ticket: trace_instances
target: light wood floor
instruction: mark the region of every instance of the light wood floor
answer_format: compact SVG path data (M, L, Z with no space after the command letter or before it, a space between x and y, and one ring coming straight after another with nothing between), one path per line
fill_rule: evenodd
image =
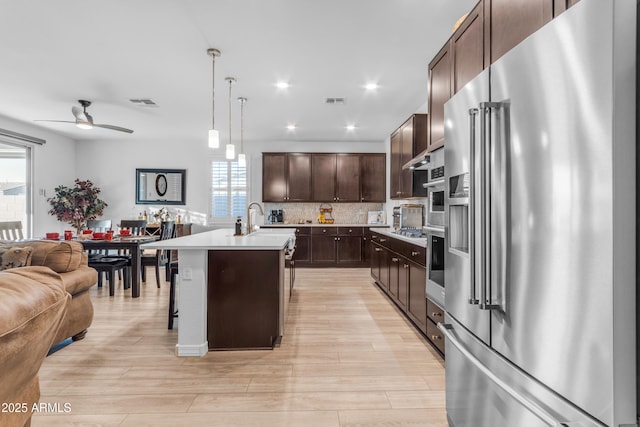
M201 358L179 358L174 355L178 329L167 331L168 284L157 290L153 273L148 269L148 283L142 285L141 298L133 299L119 286L114 297L108 297L108 287L91 289L96 317L85 339L67 346L46 359L40 371L41 402L70 404L70 413L33 414L32 426L276 426L413 426L446 427L444 387L444 363L373 284L367 269L298 269L296 285L291 303L285 336L280 347L272 351L212 352Z

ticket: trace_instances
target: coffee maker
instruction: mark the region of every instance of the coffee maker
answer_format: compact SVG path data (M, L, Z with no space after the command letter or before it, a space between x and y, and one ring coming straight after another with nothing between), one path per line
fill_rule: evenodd
M275 210L271 210L268 216L268 219L269 223L274 224L283 223L283 210L279 209L280 210L273 209Z

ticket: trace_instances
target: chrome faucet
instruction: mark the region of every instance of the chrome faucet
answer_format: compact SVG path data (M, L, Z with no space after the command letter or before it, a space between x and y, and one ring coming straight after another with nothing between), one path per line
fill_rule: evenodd
M246 233L247 235L253 232L253 226L251 222L251 210L252 206L257 206L258 209L261 215L265 215L262 206L257 202L250 202L248 206L247 207L247 228Z

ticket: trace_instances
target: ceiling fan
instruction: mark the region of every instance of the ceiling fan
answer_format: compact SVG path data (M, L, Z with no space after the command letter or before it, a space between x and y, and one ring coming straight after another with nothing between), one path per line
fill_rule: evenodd
M34 120L37 121L71 123L75 123L78 128L83 129L91 129L95 127L103 128L118 131L129 133L133 133L133 130L117 126L106 124L96 124L93 122L93 118L86 110L91 104L91 102L86 100L78 100L83 109L76 106L72 106L72 112L76 119L75 121L51 120Z

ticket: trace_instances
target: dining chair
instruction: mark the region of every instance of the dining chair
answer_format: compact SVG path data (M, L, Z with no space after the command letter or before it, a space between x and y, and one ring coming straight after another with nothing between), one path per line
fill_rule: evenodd
M22 225L21 221L5 221L0 223L0 240L20 240L24 239Z
M145 268L148 266L154 266L155 268L157 288L160 288L160 267L163 265L167 265L168 261L168 255L169 251L163 250L157 250L152 254L141 254L141 271L142 281L146 282L146 275ZM159 240L166 240L175 237L176 230L175 221L161 221Z
M125 229L130 230L132 236L143 236L146 234L146 230L147 220L120 220L120 230Z
M88 265L98 271L98 287L102 287L103 281L103 273L106 275L109 282L109 292L110 296L114 296L115 292L115 272L119 274L120 279L124 279L123 287L126 288L130 287L131 273L131 267L130 258L116 254L110 254L106 251L89 251L89 256ZM112 220L87 220L87 228L93 231L104 232L112 229Z

